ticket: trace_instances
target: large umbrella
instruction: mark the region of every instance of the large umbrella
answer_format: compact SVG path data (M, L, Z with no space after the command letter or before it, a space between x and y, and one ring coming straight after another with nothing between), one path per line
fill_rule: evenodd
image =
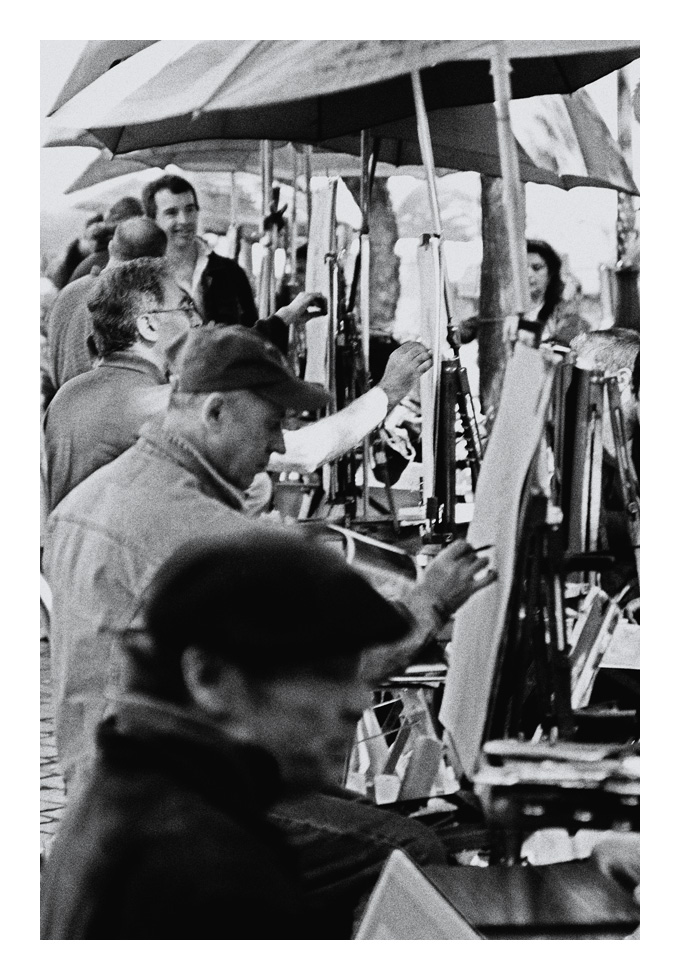
M487 41L296 41L159 41L108 71L53 115L57 123L91 130L115 153L214 137L269 139L315 143L413 115L414 107L410 71L420 70L425 101L429 111L449 106L489 103L494 100ZM506 51L513 64L513 97L524 98L539 94L572 92L640 56L637 41L506 41Z
M425 110L495 102L517 313L527 309L528 296L519 213L519 163L509 120L509 99L549 93L569 93L639 57L638 41L598 40L437 40L285 41L160 41L108 71L54 114L59 124L87 129L115 152L210 138L255 138L316 143L411 116L415 104L419 140L428 176L435 234L441 233L434 181L434 161Z
M510 108L521 181L556 185L568 190L577 186L605 187L637 195L638 191L625 159L587 92L580 91L570 96L548 95L513 101ZM172 164L189 171L260 172L260 144L256 141L214 139L156 147L113 156L105 149L70 186L67 193L113 177L152 167L165 167ZM435 110L428 113L436 173L469 170L493 176L502 175L494 110L489 104ZM373 128L370 135L380 139L376 177L403 174L422 175L422 161L415 116ZM352 134L330 140L311 155L313 172L360 175L361 137ZM295 174L290 153L275 153L276 177L281 180L291 180ZM87 130L71 132L70 143L91 145L94 138ZM68 137L61 133L50 139L46 145L63 145Z
M143 171L149 168L175 166L183 170L196 172L261 173L261 150L259 141L246 141L210 140L199 143L160 147L113 156L106 149L87 166L65 192L72 193L116 177ZM312 173L346 176L360 176L361 161L349 153L318 150L311 155ZM291 182L297 173L290 145L278 144L274 149L274 176L278 181ZM402 170L389 163L379 163L375 176L386 177L398 174L417 175L423 172L421 166L407 166Z
M605 187L637 195L639 191L624 157L588 93L581 90L572 95L546 95L510 102L510 113L518 158L520 179L525 183L530 182L559 186L566 190L579 186ZM495 115L490 104L433 110L427 113L431 137L434 162L438 169L479 172L491 176L502 176ZM412 117L371 128L371 136L379 141L379 159L399 167L421 163L416 117ZM350 134L325 141L323 147L349 153L360 153L360 136Z

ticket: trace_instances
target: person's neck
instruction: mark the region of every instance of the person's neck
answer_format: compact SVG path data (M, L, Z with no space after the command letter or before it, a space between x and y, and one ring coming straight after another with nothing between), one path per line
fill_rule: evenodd
M175 269L186 269L195 267L198 257L198 248L196 240L194 238L185 248L178 248L172 245L167 246L166 259L169 265Z
M154 365L165 375L167 367L165 361L165 357L156 352L156 346L149 346L138 340L128 349L129 352Z

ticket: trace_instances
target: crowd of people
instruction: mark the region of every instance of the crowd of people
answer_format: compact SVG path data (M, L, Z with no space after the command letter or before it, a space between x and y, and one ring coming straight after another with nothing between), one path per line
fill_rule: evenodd
M285 355L289 331L326 310L322 294L302 292L267 319L258 319L250 283L238 263L212 253L198 235L199 202L193 186L179 176L164 176L145 187L142 204L126 198L92 223L68 251L53 282L58 291L43 329L43 572L52 592L49 631L57 747L68 795L67 813L42 874L42 937L48 939L350 938L355 918L392 848L403 848L420 864L447 863L447 843L424 823L385 811L342 788L342 774L357 724L375 686L412 660L469 597L495 579L487 558L460 540L442 550L398 603L384 598L342 559L294 528L259 519L271 506L271 471L311 472L362 442L433 365L428 349L411 341L394 350L377 385L338 413L313 421L328 402L327 391L296 376ZM539 312L550 332L558 297L549 298L550 256L535 250L546 268L534 270L542 288ZM306 413L309 423L295 430L285 428L290 412Z

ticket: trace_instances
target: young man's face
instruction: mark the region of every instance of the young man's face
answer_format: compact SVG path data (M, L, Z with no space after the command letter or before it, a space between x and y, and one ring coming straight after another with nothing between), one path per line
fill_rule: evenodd
M169 247L180 250L185 249L193 242L197 232L198 224L198 209L191 191L186 191L176 195L167 189L162 189L155 195L156 213L155 221L167 235Z

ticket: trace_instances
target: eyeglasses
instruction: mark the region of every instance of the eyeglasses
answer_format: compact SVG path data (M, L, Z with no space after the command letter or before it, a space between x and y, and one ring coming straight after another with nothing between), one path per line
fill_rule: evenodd
M197 321L202 323L202 318L197 308L193 302L187 302L182 305L175 308L157 309L149 311L150 313L157 314L163 314L181 312L187 316L191 324L194 325Z

